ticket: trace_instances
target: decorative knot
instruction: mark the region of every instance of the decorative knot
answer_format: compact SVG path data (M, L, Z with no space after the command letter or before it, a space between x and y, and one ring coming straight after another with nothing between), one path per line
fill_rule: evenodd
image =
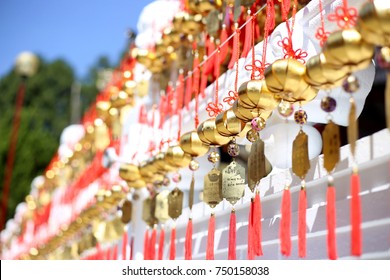
M265 68L269 66L271 64L267 63L263 64L260 60L253 60L255 61L251 64L246 65L244 68L248 71L252 71L251 78L252 79L260 79L264 78L264 74Z
M330 33L330 32L325 31L324 27L319 27L317 30L315 36L317 40L318 38L321 48L327 39Z
M355 7L340 6L336 7L335 12L328 15L328 20L334 22L336 22L339 27L343 29L346 29L352 27L356 24L358 13L357 9Z
M285 59L290 58L292 58L304 64L305 63L305 59L308 55L309 54L301 49L294 50L293 47L292 40L286 37L277 43L283 49L284 57Z
M215 117L220 113L223 111L223 105L220 103L209 102L206 108L206 110L208 113L209 117Z
M233 106L234 101L237 100L238 96L238 93L235 91L231 90L228 92L228 96L223 99L223 102L227 103L228 105Z

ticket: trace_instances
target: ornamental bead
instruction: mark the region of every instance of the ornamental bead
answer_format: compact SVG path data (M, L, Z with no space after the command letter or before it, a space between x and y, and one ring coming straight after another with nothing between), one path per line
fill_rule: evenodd
M255 142L259 139L259 135L258 132L253 129L252 129L248 131L246 135L247 140L253 143L254 142Z
M280 115L287 118L288 117L292 115L294 111L294 108L292 104L286 101L283 101L283 100L278 104L277 108Z
M211 152L208 156L208 161L214 164L220 161L220 154L219 156L218 152L215 151Z
M306 112L302 109L300 109L294 113L294 119L297 124L302 125L306 123L307 121L307 116Z
M353 93L357 91L359 89L360 85L360 84L356 76L354 75L349 75L343 82L342 86L345 92L346 91L348 93Z
M172 177L172 181L175 183L179 183L180 182L182 178L180 173L174 173Z
M256 117L252 119L251 123L252 129L256 131L257 132L263 130L265 128L266 124L265 120L261 117Z
M228 143L227 152L231 157L235 157L239 155L240 151L239 147L235 142L231 142L229 145Z
M195 160L191 160L190 165L189 163L189 168L191 171L195 171L199 169L199 162L198 162Z
M336 108L336 104L337 104L335 99L331 97L327 96L325 97L323 97L321 101L321 109L326 112L328 113L333 112Z

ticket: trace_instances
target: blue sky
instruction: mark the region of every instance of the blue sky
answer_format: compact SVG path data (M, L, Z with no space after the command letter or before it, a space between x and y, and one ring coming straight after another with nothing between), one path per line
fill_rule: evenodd
M16 0L0 0L0 76L4 75L11 69L18 54L23 51L32 51L43 56L46 60L52 60L58 58L64 58L75 68L77 76L80 78L86 75L90 66L95 62L100 55L107 55L111 62L117 62L120 54L126 46L126 31L129 27L135 30L139 15L143 7L153 0Z

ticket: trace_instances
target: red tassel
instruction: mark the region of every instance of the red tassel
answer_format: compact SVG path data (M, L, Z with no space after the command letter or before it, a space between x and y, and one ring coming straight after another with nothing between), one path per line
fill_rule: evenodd
M185 260L191 260L192 258L192 238L193 226L191 217L188 221L186 233L185 240Z
M248 14L247 19L248 20L249 18L249 23L248 21L245 27L245 36L244 43L241 55L241 58L246 58L248 54L251 49L252 45L252 36L253 26L253 22L252 18L250 14Z
M176 247L175 243L176 237L176 229L174 226L171 230L170 243L170 258L168 259L173 260L175 260L176 254Z
M283 193L281 209L281 213L280 230L279 234L280 236L280 241L281 251L282 255L289 256L291 252L291 233L290 235L291 229L291 197L289 188L285 188Z
M127 258L127 252L128 238L127 231L125 231L123 235L122 242L122 260L126 260Z
M143 251L144 256L144 260L149 260L149 230L146 230L144 236L144 247Z
M193 68L193 80L192 84L193 88L193 92L195 95L199 93L200 81L200 75L199 62L199 58L197 53L194 57Z
M150 238L149 247L149 259L151 260L155 260L155 255L156 251L155 248L156 242L157 232L156 228L153 228L152 233Z
M259 192L257 191L256 193L254 202L253 207L253 235L254 251L257 256L261 256L263 255L261 242L262 240L262 236L261 215L261 205Z
M130 248L130 260L133 260L133 256L134 244L134 237L131 237Z
M229 69L233 69L234 66L239 56L239 44L240 30L237 28L235 31L233 41L233 45L231 58L228 67Z
M307 205L306 192L304 187L302 187L300 193L299 197L298 214L298 253L300 258L302 258L306 257L306 213Z
M114 245L112 257L112 260L117 260L118 258L118 246L116 245Z
M205 90L207 86L207 75L206 75L204 70L204 66L203 66L201 75L200 88L201 97L204 98L205 98Z
M186 109L189 110L189 103L191 99L192 95L192 80L191 75L190 75L187 76L186 85L185 99L184 104Z
M225 24L224 26L223 24L222 30L220 36L220 61L222 62L226 59L228 52L229 48L229 44L226 41L228 37L228 36Z
M335 205L336 197L335 188L332 186L328 186L327 191L327 207L326 211L327 215L327 226L328 232L327 239L328 255L329 259L334 260L338 259L337 258L337 250L336 235L335 231L336 227L336 212Z
M354 172L351 176L351 255L356 256L361 256L362 252L362 246L361 225L361 205L359 193L360 193L360 180L358 172Z
M229 237L228 255L228 259L231 260L235 260L236 258L236 216L234 208L231 212L230 218Z
M275 13L274 0L267 0L266 17L266 28L268 31L272 31L275 27ZM268 36L268 34L265 34L265 36Z
M163 256L164 243L165 239L165 232L163 228L161 228L159 238L158 255L158 260L162 260Z
M208 38L206 42L207 50L207 60L204 67L203 71L204 71L206 76L207 76L214 72L213 71L215 62L214 63L215 57L210 55L215 51L215 44L213 38Z
M206 260L214 260L214 244L215 226L215 218L214 214L211 214L209 221L208 228L207 246L206 251Z
M253 215L254 209L253 211L254 206L254 202L253 197L251 200L248 218L248 235L247 254L247 259L249 260L253 260L254 258L254 253L255 255L253 243L254 239L253 232L254 234L253 227L253 222L254 218Z

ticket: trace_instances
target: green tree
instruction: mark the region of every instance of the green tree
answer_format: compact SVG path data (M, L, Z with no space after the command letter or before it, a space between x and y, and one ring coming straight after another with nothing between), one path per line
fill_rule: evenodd
M42 173L58 148L60 135L63 129L68 125L70 112L69 107L69 95L72 83L74 79L74 73L71 67L63 60L56 60L49 63L42 60L38 73L27 81L26 92L24 102L16 152L16 156L13 173L8 204L7 219L13 216L16 205L22 201L29 192L33 178ZM15 106L16 93L20 79L13 70L0 80L0 174L1 194L3 190L4 174L5 166L9 144L9 140Z

